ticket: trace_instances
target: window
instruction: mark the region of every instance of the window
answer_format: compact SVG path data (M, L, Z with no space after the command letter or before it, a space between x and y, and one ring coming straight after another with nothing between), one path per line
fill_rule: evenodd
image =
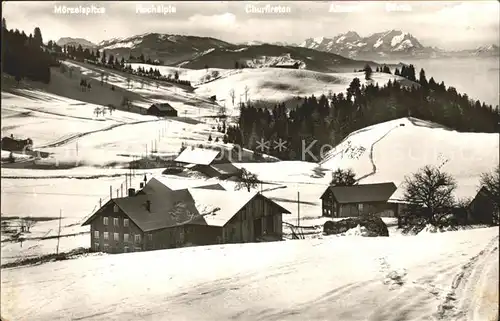
M141 235L140 234L136 234L135 237L135 242L140 242L141 240Z
M128 242L129 240L129 234L124 234L124 242Z
M113 207L113 212L117 213L118 211L119 213L119 207L115 204Z
M113 225L115 226L119 226L119 219L117 218L113 218Z
M109 232L104 232L104 240L108 240L109 238Z
M104 225L108 225L108 217L103 217L103 223Z
M363 211L363 204L361 203L362 204L358 204L358 211L361 212Z
M100 247L99 249L99 243L94 243L94 249L95 251L99 251Z
M109 245L108 244L104 244L104 251L107 252L109 251Z
M94 238L99 239L99 231L94 231Z
M179 243L183 243L184 241L184 231L181 227L179 234Z
M129 252L129 247L127 246L124 247L124 251L125 253Z
M153 236L150 232L148 235L148 240L151 241L152 241L153 237Z
M113 237L115 241L119 241L119 233L114 233L114 237Z
M129 225L129 219L126 219L126 217L123 221L123 225L124 227L128 227Z

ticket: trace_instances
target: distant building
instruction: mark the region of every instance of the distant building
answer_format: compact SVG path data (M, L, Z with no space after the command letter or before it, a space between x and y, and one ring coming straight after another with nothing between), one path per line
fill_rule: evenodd
M478 192L475 197L467 207L467 222L470 224L498 224L497 220L499 212L499 207L495 201L495 197L487 188L483 186Z
M219 184L173 190L167 186L161 187L158 180L151 180L138 194L131 188L127 197L111 199L82 224L91 226L90 242L92 250L113 253L154 250L187 246L264 241L282 240L282 214L290 212L259 193L254 192L228 191L221 189Z
M355 217L363 215L371 214L384 217L392 217L397 216L399 204L389 202L389 198L397 189L394 183L388 182L389 183L367 184L362 184L350 186L328 186L320 198L322 201L322 215L332 217Z
M30 138L26 139L16 139L12 134L9 138L9 136L2 137L0 145L1 145L1 149L7 151L19 151L17 152L31 150L33 145L33 141Z
M279 63L275 65L274 66L274 67L279 68L295 69L299 69L300 65L299 62L282 62L284 63Z
M148 115L152 115L160 117L177 117L178 114L176 109L173 108L170 104L166 103L154 103L149 109L148 107L147 113Z
M184 167L190 170L199 172L209 177L216 177L224 179L237 175L239 173L240 169L233 165L224 154L221 150L216 150L193 147L186 147L175 160L175 162L185 164Z

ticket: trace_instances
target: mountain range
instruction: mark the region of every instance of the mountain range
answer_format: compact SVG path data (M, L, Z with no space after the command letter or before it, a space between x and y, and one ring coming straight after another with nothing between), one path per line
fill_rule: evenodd
M281 64L298 64L300 68L316 71L330 72L360 69L367 63L376 64L369 61L355 60L332 53L319 51L297 46L288 46L284 44L270 44L258 42L254 42L247 44L232 44L215 38L192 36L161 34L157 33L148 33L125 38L116 38L103 41L97 44L93 44L94 48L105 51L107 55L112 54L116 57L123 57L127 58L131 55L138 57L142 54L152 60L160 60L164 65L179 66L187 68L202 69L206 67L227 69L234 68L236 64L256 67L263 66L273 66ZM61 38L57 43L75 44L82 40L76 39ZM89 46L86 40L81 47Z
M434 47L426 47L415 37L409 33L396 30L375 33L366 37L361 37L358 33L351 31L330 38L322 37L310 38L298 45L281 42L267 43L259 41L252 41L240 44L233 44L216 38L152 33L147 33L124 38L114 38L95 44L85 39L64 37L58 40L57 45L80 45L84 48L94 48L105 51L118 57L138 56L143 55L154 60L159 59L164 65L183 66L189 68L203 68L207 66L215 68L233 68L236 62L255 66L259 64L255 61L275 61L279 63L293 63L298 62L301 68L318 71L339 71L339 68L358 68L368 61L383 59L386 60L412 58L461 57L475 56L480 57L499 56L499 49L497 45L482 46L478 48L458 51L447 51Z
M361 37L358 33L351 31L336 36L332 38L321 37L309 38L298 46L338 54L346 57L360 59L378 59L382 58L387 59L422 58L430 58L460 56L499 56L498 45L485 46L473 49L454 51L448 51L433 47L429 47L425 46L416 38L412 34L398 30L392 30L388 31L375 33L366 37Z

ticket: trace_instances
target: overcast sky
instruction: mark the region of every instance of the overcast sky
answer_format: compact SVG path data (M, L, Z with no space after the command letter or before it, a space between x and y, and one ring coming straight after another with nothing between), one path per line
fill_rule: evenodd
M80 37L96 43L110 38L131 36L148 32L203 36L208 36L235 43L255 40L267 42L279 41L299 44L307 38L323 36L330 37L349 31L357 31L362 37L372 33L393 29L409 32L427 46L437 46L447 49L461 49L499 42L499 1L493 1L445 2L374 2L321 1L315 2L224 2L220 1L206 2L90 2L2 2L3 15L6 19L8 29L17 28L29 34L38 26L41 30L45 42L49 40L57 40L62 37ZM72 7L93 5L105 9L105 14L54 14L54 7L59 5ZM291 12L281 14L247 13L248 3L260 8L266 5L288 7ZM148 8L151 4L175 7L175 13L161 14L137 14L137 5ZM412 11L389 11L389 7L393 8ZM330 12L332 5L335 10Z

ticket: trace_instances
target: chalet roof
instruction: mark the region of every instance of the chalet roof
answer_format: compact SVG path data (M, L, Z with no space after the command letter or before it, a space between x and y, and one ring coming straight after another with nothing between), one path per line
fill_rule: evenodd
M210 189L225 190L223 186L217 183L209 182L201 182L198 180L177 180L170 178L161 176L157 176L150 179L145 185L143 189L138 192L140 194L164 194L173 191L180 190L188 188L199 188Z
M329 186L320 198L323 198L326 192L330 190L338 203L354 203L377 202L386 202L396 190L396 185L392 182L385 182L387 183L366 184L362 184L350 186Z
M169 111L176 110L168 103L155 103L151 105L150 108L155 107L159 109L157 110L164 111Z
M146 232L160 229L188 224L203 225L222 227L242 208L252 199L258 195L258 197L265 197L255 192L217 190L202 188L191 188L173 191L169 191L167 195L163 194L142 194L134 196L114 199L110 200L93 215L82 224L87 225L105 208L111 203L116 204L142 231ZM278 207L284 213L291 213L272 201L268 199L273 205ZM149 200L149 210L146 208Z
M202 165L209 165L216 159L220 152L221 151L208 149L198 148L194 148L186 147L175 160L177 162L193 164Z
M240 169L232 164L233 163L227 162L229 163L213 164L212 163L211 167L221 174L231 174L236 173L240 171Z

